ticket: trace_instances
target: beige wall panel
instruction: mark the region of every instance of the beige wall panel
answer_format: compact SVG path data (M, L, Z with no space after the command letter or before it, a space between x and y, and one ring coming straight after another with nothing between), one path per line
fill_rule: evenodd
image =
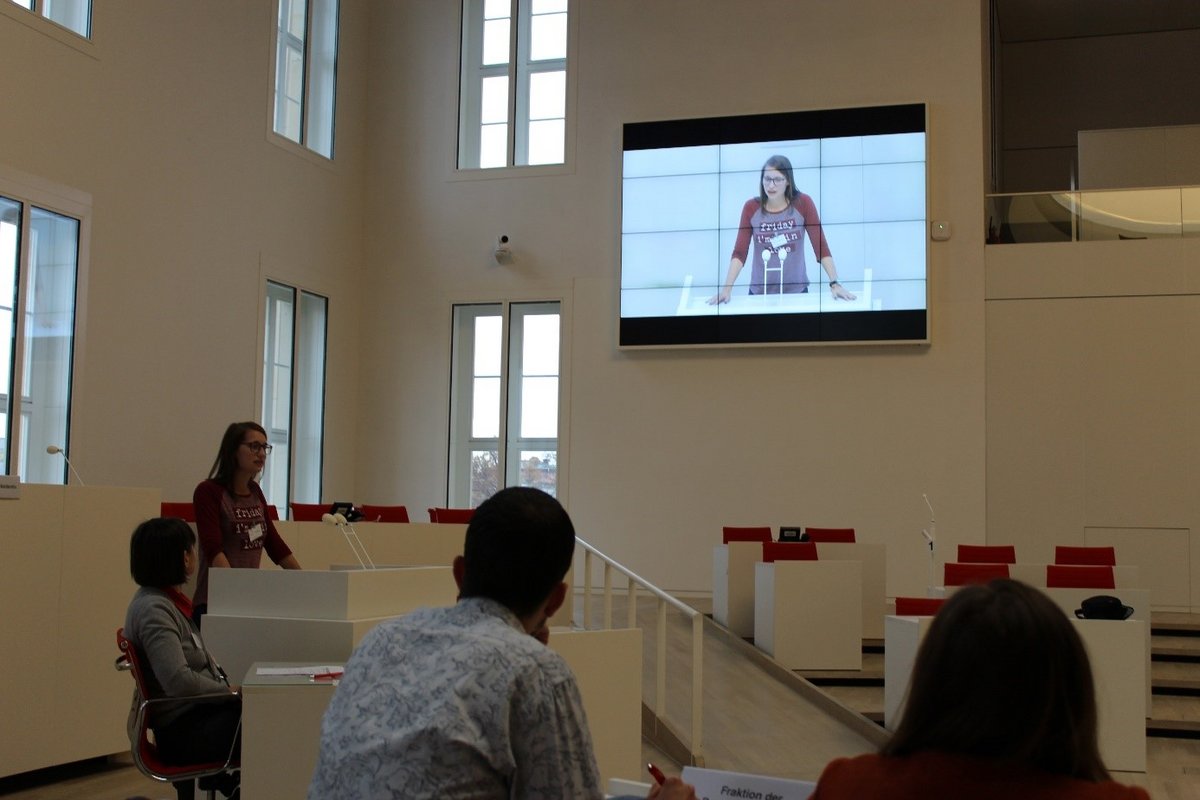
M1200 605L1193 597L1193 575L1196 575L1192 556L1197 543L1195 533L1184 529L1141 529L1089 527L1085 531L1085 544L1092 546L1112 546L1116 549L1117 563L1137 565L1139 569L1139 586L1150 590L1153 606L1157 609L1190 610L1191 605Z
M1076 306L1086 321L1080 410L1086 421L1085 502L1087 525L1117 527L1190 527L1189 514L1196 510L1194 456L1200 444L1200 428L1194 406L1200 391L1200 297L1152 297L1058 302L1053 306Z
M1053 544L1081 544L1084 519L1084 421L1080 414L1082 373L1079 352L1086 317L1046 301L988 303L988 398L987 402L988 542L1015 544L1023 562L1053 562ZM953 552L939 543L942 555Z
M7 609L0 617L0 639L4 644L4 652L12 665L20 665L18 681L15 673L0 689L0 734L0 775L12 774L57 763L50 755L60 721L47 710L55 707L53 699L59 687L56 663L59 657L58 624L62 604L59 591L60 566L63 549L61 528L64 486L23 485L20 500L0 500L0 542L5 556L0 563L0 607ZM112 663L111 659L94 665L97 673Z
M132 530L141 522L158 514L161 493L156 489L71 486L67 489L64 513L64 538L61 591L62 611L57 628L57 685L54 697L58 761L76 760L129 749L124 725L132 691L131 677L110 668L117 654L115 630L124 625L125 612L136 587L129 572L129 543Z

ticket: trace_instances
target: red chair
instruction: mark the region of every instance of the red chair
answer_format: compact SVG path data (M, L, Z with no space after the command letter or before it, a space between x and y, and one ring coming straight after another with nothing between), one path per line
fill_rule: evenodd
M812 542L792 543L767 542L763 544L763 563L769 563L788 560L797 560L814 561L818 559L816 544Z
M146 699L148 694L143 669L134 646L123 634L123 628L118 628L116 635L117 643L120 653L114 665L118 671L129 671L134 679L137 692L140 701L135 719L135 728L137 732L137 744L132 749L133 763L144 775L155 780L172 783L176 791L177 800L190 800L194 797L195 779L200 778L200 789L206 792L207 800L215 800L217 787L205 784L204 778L215 776L238 769L240 765L233 757L233 746L225 761L183 765L167 764L159 758L155 744L150 740L150 710L152 706L176 702L176 698ZM202 702L206 699L225 701L230 697L227 693L189 697L188 702Z
M160 516L165 517L178 518L190 523L195 523L195 517L193 502L162 502L160 506Z
M1079 565L1116 566L1115 547L1060 546L1056 546L1054 564L1059 565Z
M946 600L943 598L911 597L897 596L896 601L896 616L934 616Z
M991 563L965 563L947 562L944 566L944 586L960 586L979 583L984 583L997 578L1009 578L1009 568L1007 564Z
M389 506L364 504L361 508L364 516L364 521L369 522L407 523L410 521L406 506L402 505Z
M461 524L468 524L472 519L474 512L474 508L446 508L436 507L428 509L431 522L436 523Z
M320 504L308 504L291 502L289 505L292 521L298 521L317 522L322 521L322 517L329 511L329 506Z
M816 543L853 543L856 541L854 528L819 528L809 527L805 529L805 533L808 537L808 541Z
M957 563L985 563L1016 564L1015 545L996 545L990 546L984 545L958 544Z
M1115 589L1115 578L1113 566L1089 565L1046 565L1046 588L1078 588L1101 589Z
M268 511L268 518L273 521L279 521L280 519L277 506L273 505L268 505L267 509Z
M768 543L772 541L772 531L770 527L762 526L747 527L725 526L722 530L722 544L739 541Z

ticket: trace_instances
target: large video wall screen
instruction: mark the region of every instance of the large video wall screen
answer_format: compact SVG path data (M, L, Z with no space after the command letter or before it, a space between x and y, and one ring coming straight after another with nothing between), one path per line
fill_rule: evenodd
M926 107L922 104L625 124L623 144L620 306L620 346L627 347L826 343L928 342L926 158Z

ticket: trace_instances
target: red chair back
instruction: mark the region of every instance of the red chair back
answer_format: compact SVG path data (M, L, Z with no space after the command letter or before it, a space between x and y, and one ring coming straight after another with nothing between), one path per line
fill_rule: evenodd
M298 521L317 522L322 521L323 515L329 511L329 506L321 504L310 504L293 502L289 504L292 521Z
M798 560L813 561L818 560L816 545L812 542L781 543L777 542L768 542L763 544L763 562L768 563L787 560Z
M722 544L728 544L735 541L743 541L768 543L772 541L772 531L770 527L762 526L747 527L725 526L722 530Z
M402 505L373 505L365 504L360 508L364 515L364 521L369 522L407 523L410 521L406 506Z
M165 517L178 518L190 523L195 521L194 507L192 502L162 502L160 505L160 516Z
M819 528L809 527L804 529L810 542L819 543L855 543L855 528Z
M977 564L971 563L966 564L953 562L947 562L944 566L944 586L959 586L978 583L984 583L997 578L1009 578L1008 564L988 563Z
M958 544L957 563L985 563L1016 564L1015 545L982 545Z
M1115 547L1060 546L1056 546L1054 563L1058 565L1079 565L1116 566Z
M280 519L277 506L273 505L267 505L268 518L273 521L279 521Z
M1083 566L1075 565L1047 565L1046 582L1047 588L1074 588L1115 589L1115 581L1114 568L1110 566L1087 565Z
M474 508L446 508L436 507L428 509L431 522L436 523L461 524L468 524L472 519L474 512Z
M897 596L896 601L896 616L934 616L946 600L943 598L911 597Z

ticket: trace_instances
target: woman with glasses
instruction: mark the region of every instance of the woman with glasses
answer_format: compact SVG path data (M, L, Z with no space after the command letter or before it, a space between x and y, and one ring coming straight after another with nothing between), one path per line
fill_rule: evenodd
M255 479L261 472L272 447L268 442L265 430L255 422L238 422L228 426L208 479L200 483L194 491L193 502L202 555L193 602L196 623L207 610L208 576L209 568L259 568L263 548L275 563L286 569L301 569L300 564L279 535L270 517L265 496Z
M857 296L842 287L812 198L796 189L791 161L783 155L774 155L767 160L761 169L758 196L747 200L743 207L738 233L724 285L707 303L714 305L729 302L733 286L749 255L752 269L749 291L751 295L802 293L810 291L803 248L803 238L807 234L811 248L827 276L832 298L839 300L854 300Z

